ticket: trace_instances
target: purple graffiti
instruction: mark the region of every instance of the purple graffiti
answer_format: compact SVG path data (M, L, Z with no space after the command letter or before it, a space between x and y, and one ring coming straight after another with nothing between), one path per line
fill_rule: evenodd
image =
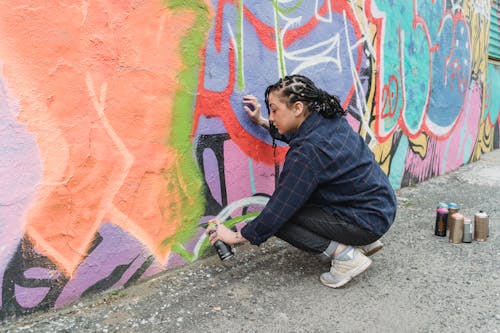
M91 290L98 282L103 281L101 289L115 288L122 285L129 280L132 276L145 261L150 254L140 242L132 236L120 228L110 223L104 223L100 229L99 234L102 238L100 242L80 265L72 278L66 285L55 303L55 307L61 307L79 298L90 289Z

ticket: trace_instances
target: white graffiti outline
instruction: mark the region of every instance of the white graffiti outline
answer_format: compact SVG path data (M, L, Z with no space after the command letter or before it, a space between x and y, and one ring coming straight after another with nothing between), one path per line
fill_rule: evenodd
M224 208L214 217L218 219L222 222L226 221L230 217L231 213L240 208L246 207L251 205L256 206L260 206L264 207L267 203L269 201L269 197L265 196L261 196L257 195L257 196L248 197L237 200L233 202ZM193 251L194 259L198 258L201 247L206 238L205 232L203 233L198 240L195 246ZM241 222L248 222L252 221L255 217L251 217Z
M332 23L333 19L332 11L331 2L330 0L327 0L328 10L328 18L323 17L319 15L319 8L318 3L319 5L319 0L316 0L315 3L315 16L317 20L329 23Z
M344 29L346 36L346 42L348 46L349 66L353 81L354 82L355 94L356 109L360 114L361 123L366 132L370 137L370 139L375 138L375 135L371 129L369 125L367 120L370 116L370 112L366 104L366 97L364 91L362 87L362 83L356 70L356 66L354 61L353 56L351 51L356 49L361 42L366 42L366 37L359 39L355 44L351 46L348 34L348 30L347 17L345 10L343 12L344 25ZM377 140L368 140L370 148L374 148L376 144Z
M295 67L292 73L299 73L303 70L310 67L320 64L325 63L331 63L335 64L338 68L341 73L342 67L340 56L340 38L338 33L335 36L322 42L316 44L312 46L304 48L290 52L284 51L286 59L302 62L301 64ZM313 55L307 56L302 56L302 54L321 49L324 45L329 45L327 48L320 52ZM334 53L336 50L336 54L333 56L327 56L328 53Z

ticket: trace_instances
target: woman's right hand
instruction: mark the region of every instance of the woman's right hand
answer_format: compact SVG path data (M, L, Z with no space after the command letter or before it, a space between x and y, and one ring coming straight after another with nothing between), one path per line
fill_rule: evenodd
M254 123L255 123L262 126L266 126L268 123L267 119L263 118L262 115L261 106L256 96L251 95L247 95L243 97L243 99L244 109Z

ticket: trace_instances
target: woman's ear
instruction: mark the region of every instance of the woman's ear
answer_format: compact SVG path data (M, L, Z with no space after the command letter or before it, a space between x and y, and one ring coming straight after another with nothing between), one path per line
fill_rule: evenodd
M298 101L294 103L293 108L294 115L297 117L303 115L301 114L305 114L305 106L303 102L302 101Z

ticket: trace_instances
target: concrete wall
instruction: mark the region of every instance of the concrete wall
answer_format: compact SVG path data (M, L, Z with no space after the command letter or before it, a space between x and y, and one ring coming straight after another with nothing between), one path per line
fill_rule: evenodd
M354 0L350 1L142 1L24 1L4 0L0 15L0 317L62 306L91 293L127 285L168 269L190 262L211 250L198 224L215 215L230 218L231 225L256 215L275 185L275 161L282 162L287 147L278 146L275 159L268 134L248 121L241 106L241 97L249 92L262 97L265 87L285 74L301 73L312 77L322 87L339 96L348 110L350 125L366 139L395 188L417 183L479 159L482 154L499 147L499 99L500 69L488 63L487 54L490 7L489 0L437 1Z

